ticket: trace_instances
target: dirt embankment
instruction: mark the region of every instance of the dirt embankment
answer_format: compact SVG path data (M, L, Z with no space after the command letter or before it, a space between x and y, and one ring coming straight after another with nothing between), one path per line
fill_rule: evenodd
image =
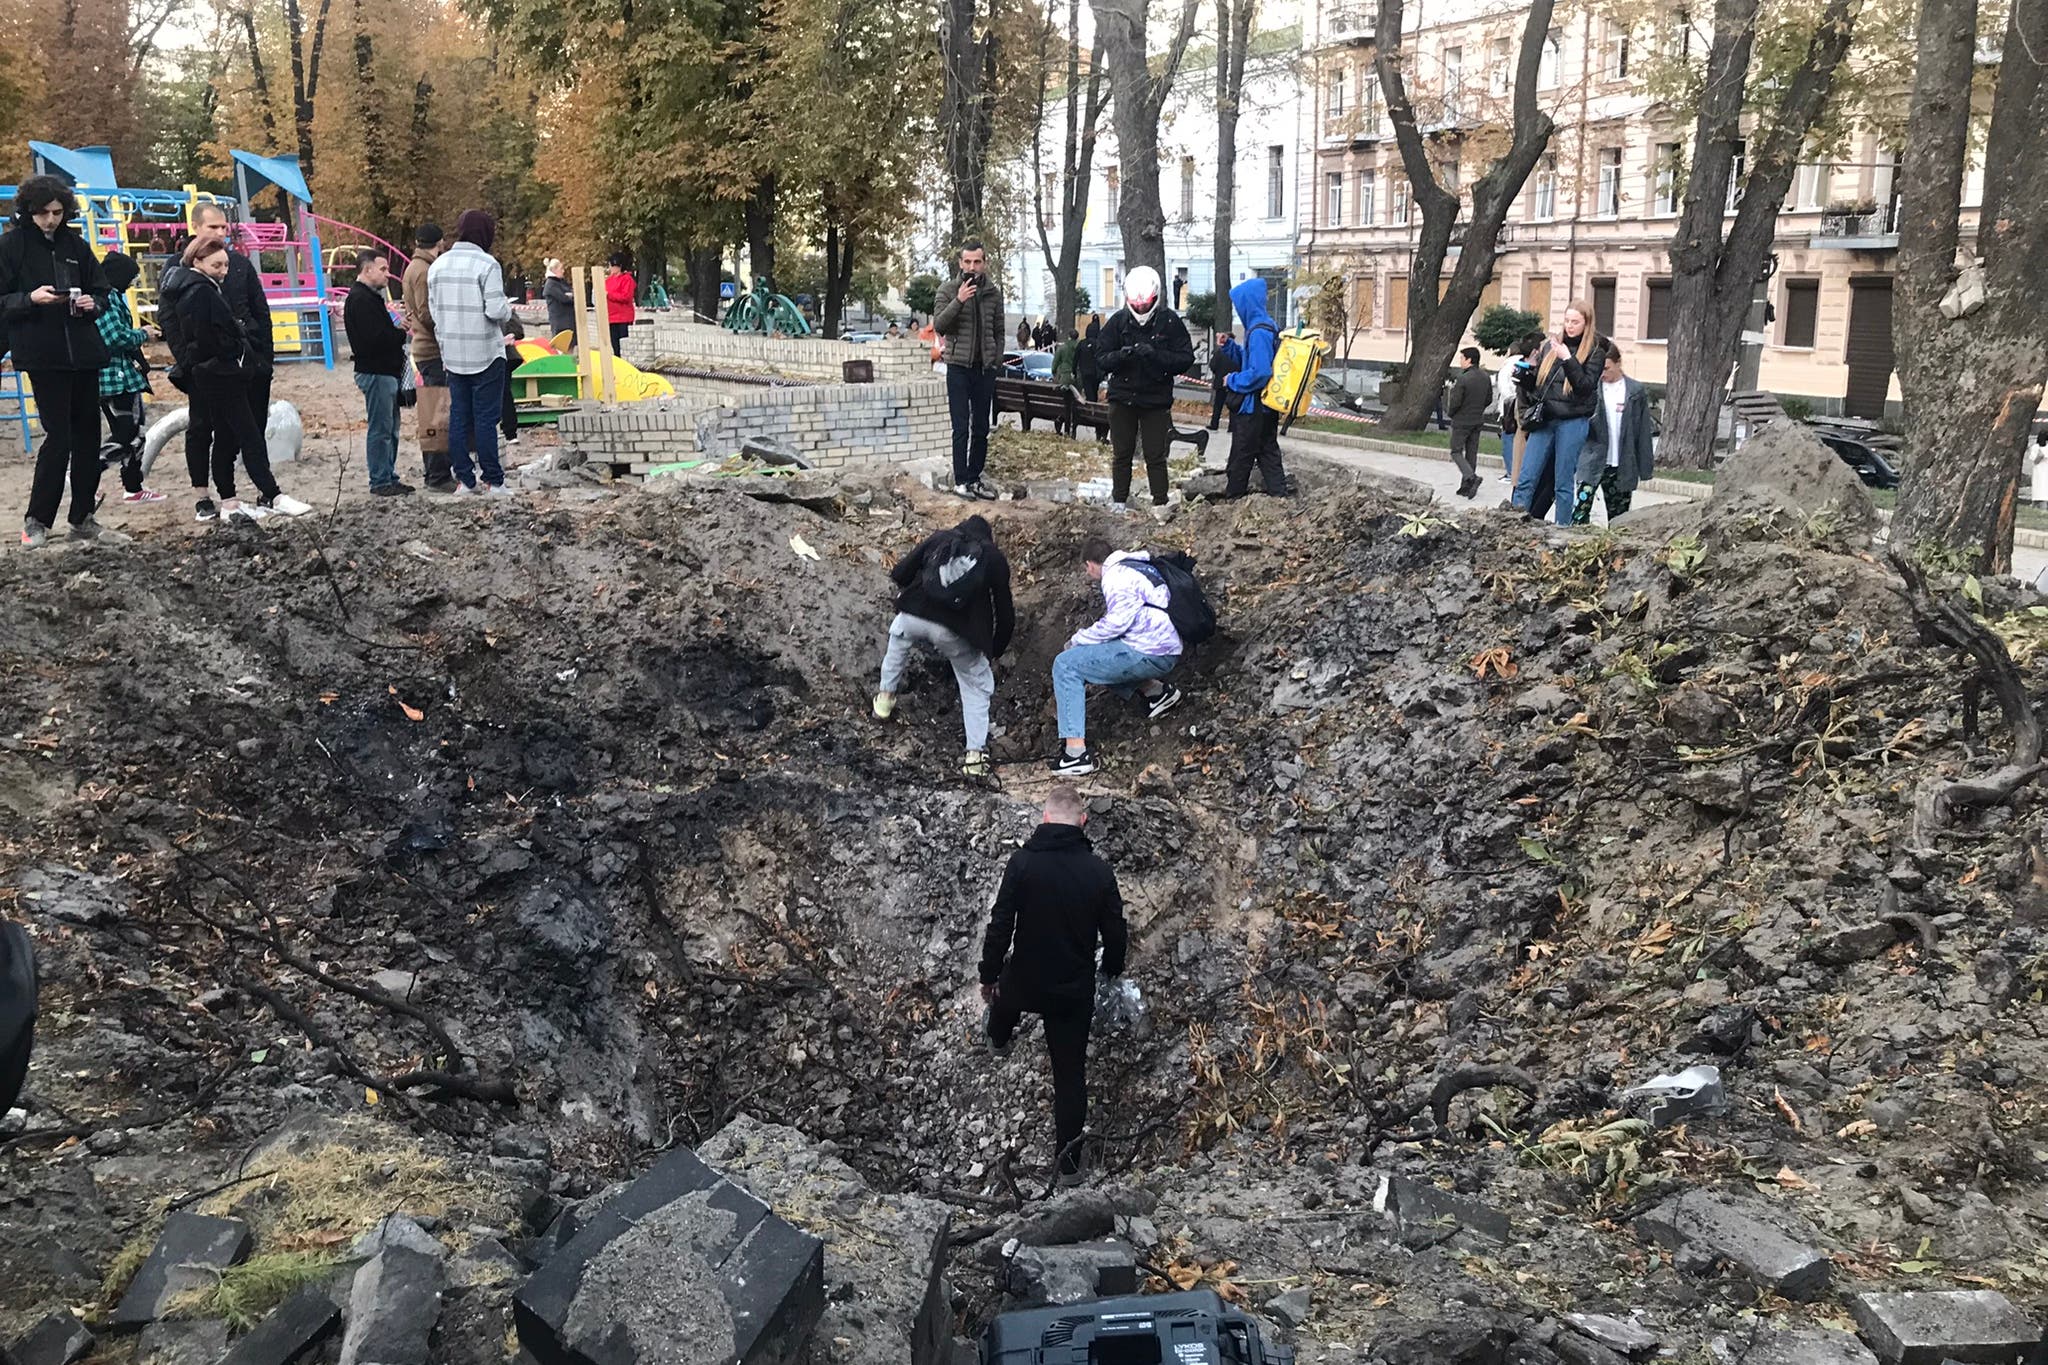
M1151 1034L1096 1049L1094 1122L1106 1175L1151 1189L1156 1251L1258 1300L1295 1285L1312 1290L1306 1359L1538 1359L1546 1314L1645 1306L1684 1351L1743 1327L1757 1289L1662 1254L1628 1224L1691 1186L1739 1190L1834 1256L1837 1285L1994 1281L2020 1302L2042 1298L2044 890L2031 792L1908 849L1913 792L1927 778L1988 767L2006 736L1954 651L1923 644L1891 572L1840 543L1838 523L1745 513L1640 539L1553 537L1487 514L1447 521L1356 491L1309 502L1191 508L1155 538L1192 549L1225 605L1226 636L1188 668L1189 701L1160 727L1097 701L1107 752L1092 835L1123 877ZM1072 555L1099 512L1004 506L992 514L1016 565L1022 628L997 701L999 782L959 780L951 678L921 672L893 728L864 719L889 602L881 564L957 505L868 492L835 517L731 495L639 493L490 509L374 505L101 553L6 557L0 865L45 960L45 1013L27 1132L1 1140L0 1267L10 1310L88 1298L120 1248L165 1200L235 1178L249 1147L296 1110L359 1113L481 1159L516 1125L548 1134L529 1219L744 1111L830 1141L873 1183L955 1199L970 1223L1042 1190L1050 1097L1031 1047L999 1067L974 1052L973 953L1002 856L1028 829L1053 736L1046 665L1094 598ZM1501 1239L1444 1228L1387 1243L1378 1204L1389 1176L1462 1193L1511 1220ZM1619 1122L1622 1088L1695 1061L1721 1066L1729 1107L1674 1128ZM2037 618L1994 587L1987 605L2038 689ZM955 1275L963 1323L999 1303L996 1281L964 1262ZM1766 1322L1840 1324L1840 1306L1763 1300Z

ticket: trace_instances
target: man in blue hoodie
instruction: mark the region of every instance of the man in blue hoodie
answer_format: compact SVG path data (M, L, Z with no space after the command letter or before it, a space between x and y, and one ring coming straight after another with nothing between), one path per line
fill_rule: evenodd
M1262 395L1271 378L1278 337L1277 328L1267 309L1267 282L1257 276L1238 283L1230 292L1231 305L1246 328L1242 365L1224 381L1234 400L1231 422L1231 446L1228 459L1224 497L1234 499L1247 495L1252 466L1258 464L1264 492L1274 496L1287 496L1287 483L1277 439L1279 414L1262 403Z

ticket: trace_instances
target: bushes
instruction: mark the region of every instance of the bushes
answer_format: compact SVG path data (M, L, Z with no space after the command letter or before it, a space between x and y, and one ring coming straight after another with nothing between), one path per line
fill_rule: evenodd
M1486 351L1506 355L1516 341L1529 332L1541 330L1544 321L1535 313L1523 311L1496 304L1487 308L1472 330L1476 341Z

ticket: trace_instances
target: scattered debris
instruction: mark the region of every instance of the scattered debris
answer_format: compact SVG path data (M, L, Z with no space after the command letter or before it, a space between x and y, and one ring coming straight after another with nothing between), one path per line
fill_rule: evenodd
M1695 1116L1721 1112L1725 1106L1720 1067L1709 1064L1698 1064L1675 1073L1662 1075L1623 1091L1620 1097L1622 1107L1647 1119L1655 1128L1666 1128Z
M1790 1236L1776 1224L1791 1221L1788 1216L1768 1210L1757 1201L1712 1191L1690 1191L1637 1217L1635 1228L1673 1251L1679 1268L1706 1269L1716 1262L1728 1262L1760 1287L1794 1300L1812 1300L1825 1291L1829 1280L1830 1262L1825 1252L1808 1241Z
M1868 1292L1851 1295L1847 1303L1862 1337L1885 1365L1940 1365L1949 1360L1983 1365L2015 1365L2043 1341L2043 1329L2020 1312L2002 1293L1988 1289L1938 1291Z
M114 1312L112 1323L116 1330L134 1330L162 1318L182 1296L211 1288L221 1272L241 1261L250 1248L250 1227L240 1220L208 1216L181 1210L168 1217L152 1251L139 1267Z

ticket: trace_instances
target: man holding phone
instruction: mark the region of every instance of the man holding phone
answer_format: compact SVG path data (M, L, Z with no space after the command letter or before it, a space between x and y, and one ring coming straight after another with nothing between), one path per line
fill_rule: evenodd
M999 290L986 274L986 252L980 241L972 238L962 246L959 256L960 278L934 315L934 329L940 339L946 374L953 443L952 458L954 492L961 497L995 499L997 491L983 480L995 382L1001 371L1005 335L1003 301Z

